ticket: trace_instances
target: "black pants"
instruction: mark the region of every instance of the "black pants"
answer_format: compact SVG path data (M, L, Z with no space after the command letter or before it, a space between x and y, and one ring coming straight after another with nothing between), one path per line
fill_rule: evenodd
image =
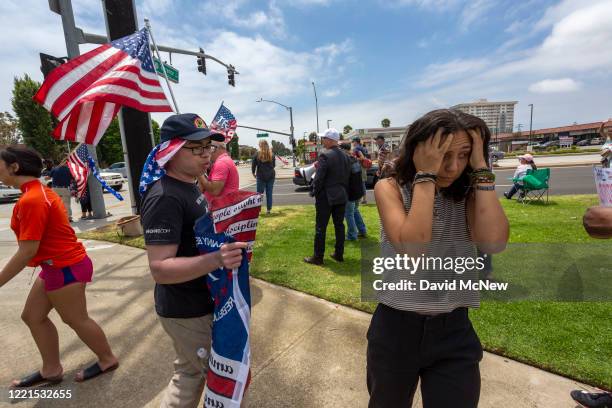
M335 253L340 256L343 256L344 248L345 235L344 216L346 203L330 206L325 195L321 199L317 198L316 203L316 224L314 246L314 257L323 258L325 249L326 232L330 216L332 217L335 231Z
M411 312L401 311L379 304L374 314L368 331L367 366L367 384L370 397L369 408L406 408L411 407L419 378L421 379L421 390L424 408L473 408L478 406L480 390L480 380L479 363L482 357L482 347L469 319L467 309L459 308L450 313L430 317Z

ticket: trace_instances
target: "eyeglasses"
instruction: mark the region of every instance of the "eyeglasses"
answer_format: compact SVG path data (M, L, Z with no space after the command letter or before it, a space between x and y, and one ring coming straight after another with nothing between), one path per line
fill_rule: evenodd
M205 151L211 153L215 151L217 147L211 144L204 146L199 145L201 146L189 147L183 146L182 148L191 150L192 154L195 155L202 155Z

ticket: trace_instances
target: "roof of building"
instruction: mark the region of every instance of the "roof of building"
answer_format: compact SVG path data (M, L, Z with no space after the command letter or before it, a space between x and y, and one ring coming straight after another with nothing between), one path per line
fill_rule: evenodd
M591 122L593 123L578 124L567 126L551 128L537 129L531 131L532 137L535 135L546 135L567 132L579 131L588 130L593 130L597 131L603 122ZM522 132L506 133L502 133L497 135L497 139L514 139L529 137L529 131L520 131ZM605 122L605 128L612 128L612 117Z

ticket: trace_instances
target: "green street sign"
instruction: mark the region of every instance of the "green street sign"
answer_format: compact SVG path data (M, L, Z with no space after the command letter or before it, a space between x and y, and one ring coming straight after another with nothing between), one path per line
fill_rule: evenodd
M267 137L270 135L267 133L258 133L257 136L259 138Z
M169 80L175 83L179 83L179 72L177 69L166 63L164 63L165 70ZM164 77L164 71L163 71L161 63L157 58L153 58L153 60L156 72L163 77Z

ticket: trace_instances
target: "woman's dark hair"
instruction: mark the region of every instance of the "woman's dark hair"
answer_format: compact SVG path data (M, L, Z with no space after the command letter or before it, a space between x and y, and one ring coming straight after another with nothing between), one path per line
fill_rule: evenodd
M533 171L537 170L537 167L534 161L531 161L530 164L532 168L532 170L535 170Z
M406 131L400 150L400 154L396 162L394 178L400 186L411 184L417 172L413 160L414 151L418 143L433 137L439 128L444 128L443 137L455 132L463 130L478 129L483 137L483 157L489 166L489 157L488 152L491 135L490 131L482 119L455 109L440 109L429 112L411 124ZM442 193L460 201L468 193L470 184L469 173L472 169L468 164L461 176L448 187L440 189Z
M14 174L18 176L30 176L40 178L43 166L42 156L35 150L28 147L8 147L0 152L0 159L4 161L8 165L16 163L20 166Z

